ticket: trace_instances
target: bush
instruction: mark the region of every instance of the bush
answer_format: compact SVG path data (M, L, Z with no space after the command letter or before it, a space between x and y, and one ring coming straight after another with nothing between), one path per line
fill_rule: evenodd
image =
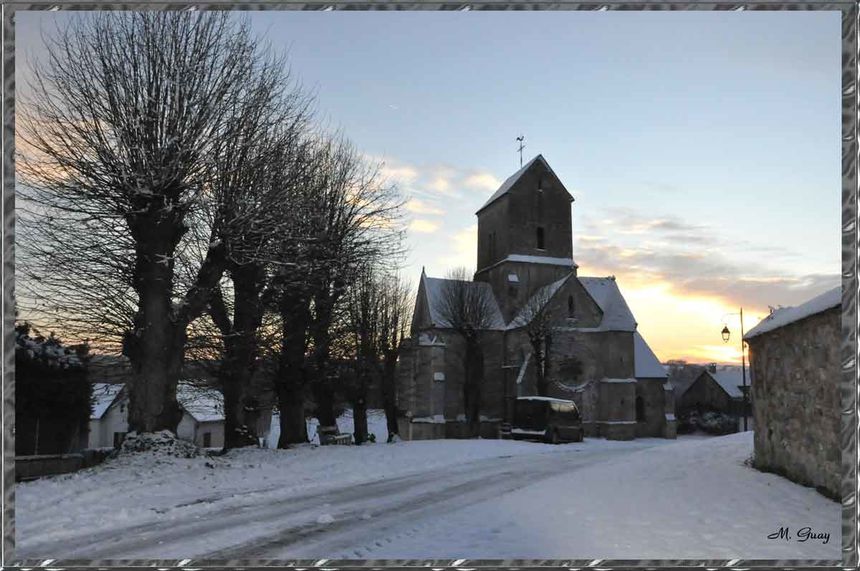
M718 435L723 435L737 432L737 418L728 414L714 411L707 411L700 414L696 411L691 411L679 417L677 424L677 430L679 434L687 434L700 430L709 434Z

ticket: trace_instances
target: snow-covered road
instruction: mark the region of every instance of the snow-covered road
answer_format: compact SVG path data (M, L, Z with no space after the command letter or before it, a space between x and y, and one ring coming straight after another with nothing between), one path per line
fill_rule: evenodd
M382 559L389 558L735 558L839 559L840 506L813 491L742 465L752 450L748 434L720 438L618 442L590 439L583 443L558 446L508 441L432 441L350 447L305 448L291 451L247 450L210 460L122 458L88 472L18 485L16 557L23 559L269 559L304 558ZM794 533L805 525L830 536L828 541L767 540L768 533L787 525Z

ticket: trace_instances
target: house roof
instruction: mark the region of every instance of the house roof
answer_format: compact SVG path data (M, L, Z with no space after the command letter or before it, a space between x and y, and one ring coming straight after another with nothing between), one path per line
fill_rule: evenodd
M637 324L629 307L619 289L614 277L578 277L581 283L603 312L603 318L597 330L606 331L635 331Z
M92 403L90 420L100 420L111 406L116 400L118 396L122 391L124 384L119 384L96 383L92 385Z
M479 213L504 195L507 194L514 185L529 169L535 162L541 162L552 174L558 178L544 157L539 154L529 161L522 167L504 181L501 185L476 213Z
M507 329L513 329L528 325L531 321L551 300L560 288L565 284L572 274L572 272L562 278L538 289L532 296L523 306L511 322L507 325Z
M782 308L776 310L744 335L745 340L751 339L763 333L769 332L800 320L841 305L841 286L838 286L798 306Z
M439 278L430 278L422 274L427 304L431 322L435 327L446 328L452 325L442 316L442 308L446 285L455 283L459 281ZM489 317L490 323L486 330L505 330L505 322L490 285L484 282L464 281L461 283L481 296L485 296L491 312Z
M706 369L703 373L710 377L730 396L734 398L739 398L743 396L741 388L743 381L743 371L741 367L733 366L718 366L715 372ZM747 373L747 384L750 385L750 377Z
M181 383L177 388L177 399L181 407L198 422L211 422L224 420L224 414L223 395L217 389L196 386L192 384Z
M668 374L656 356L638 331L634 331L633 335L634 351L634 376L637 378L667 378Z

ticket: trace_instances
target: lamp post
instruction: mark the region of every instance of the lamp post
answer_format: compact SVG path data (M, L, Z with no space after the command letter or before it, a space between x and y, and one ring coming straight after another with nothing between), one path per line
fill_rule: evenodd
M744 343L743 310L741 307L739 314L731 313L723 315L723 318L730 315L740 315L741 339L742 378L742 397L743 430L747 432L747 390L746 373L745 360ZM722 338L725 343L728 343L731 333L726 324L721 333Z

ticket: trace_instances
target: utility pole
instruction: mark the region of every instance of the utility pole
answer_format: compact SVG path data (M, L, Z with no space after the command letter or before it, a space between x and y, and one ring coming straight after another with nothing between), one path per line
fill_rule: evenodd
M743 409L743 423L744 431L747 431L748 427L747 422L747 414L748 398L746 376L746 370L744 345L743 311L740 307L741 345L742 357L742 382L743 386L742 390L743 394L743 399L742 403Z
M524 137L525 136L521 135L515 139L519 142L518 152L519 150L520 165L521 169L523 165L522 152L525 147L524 142Z

